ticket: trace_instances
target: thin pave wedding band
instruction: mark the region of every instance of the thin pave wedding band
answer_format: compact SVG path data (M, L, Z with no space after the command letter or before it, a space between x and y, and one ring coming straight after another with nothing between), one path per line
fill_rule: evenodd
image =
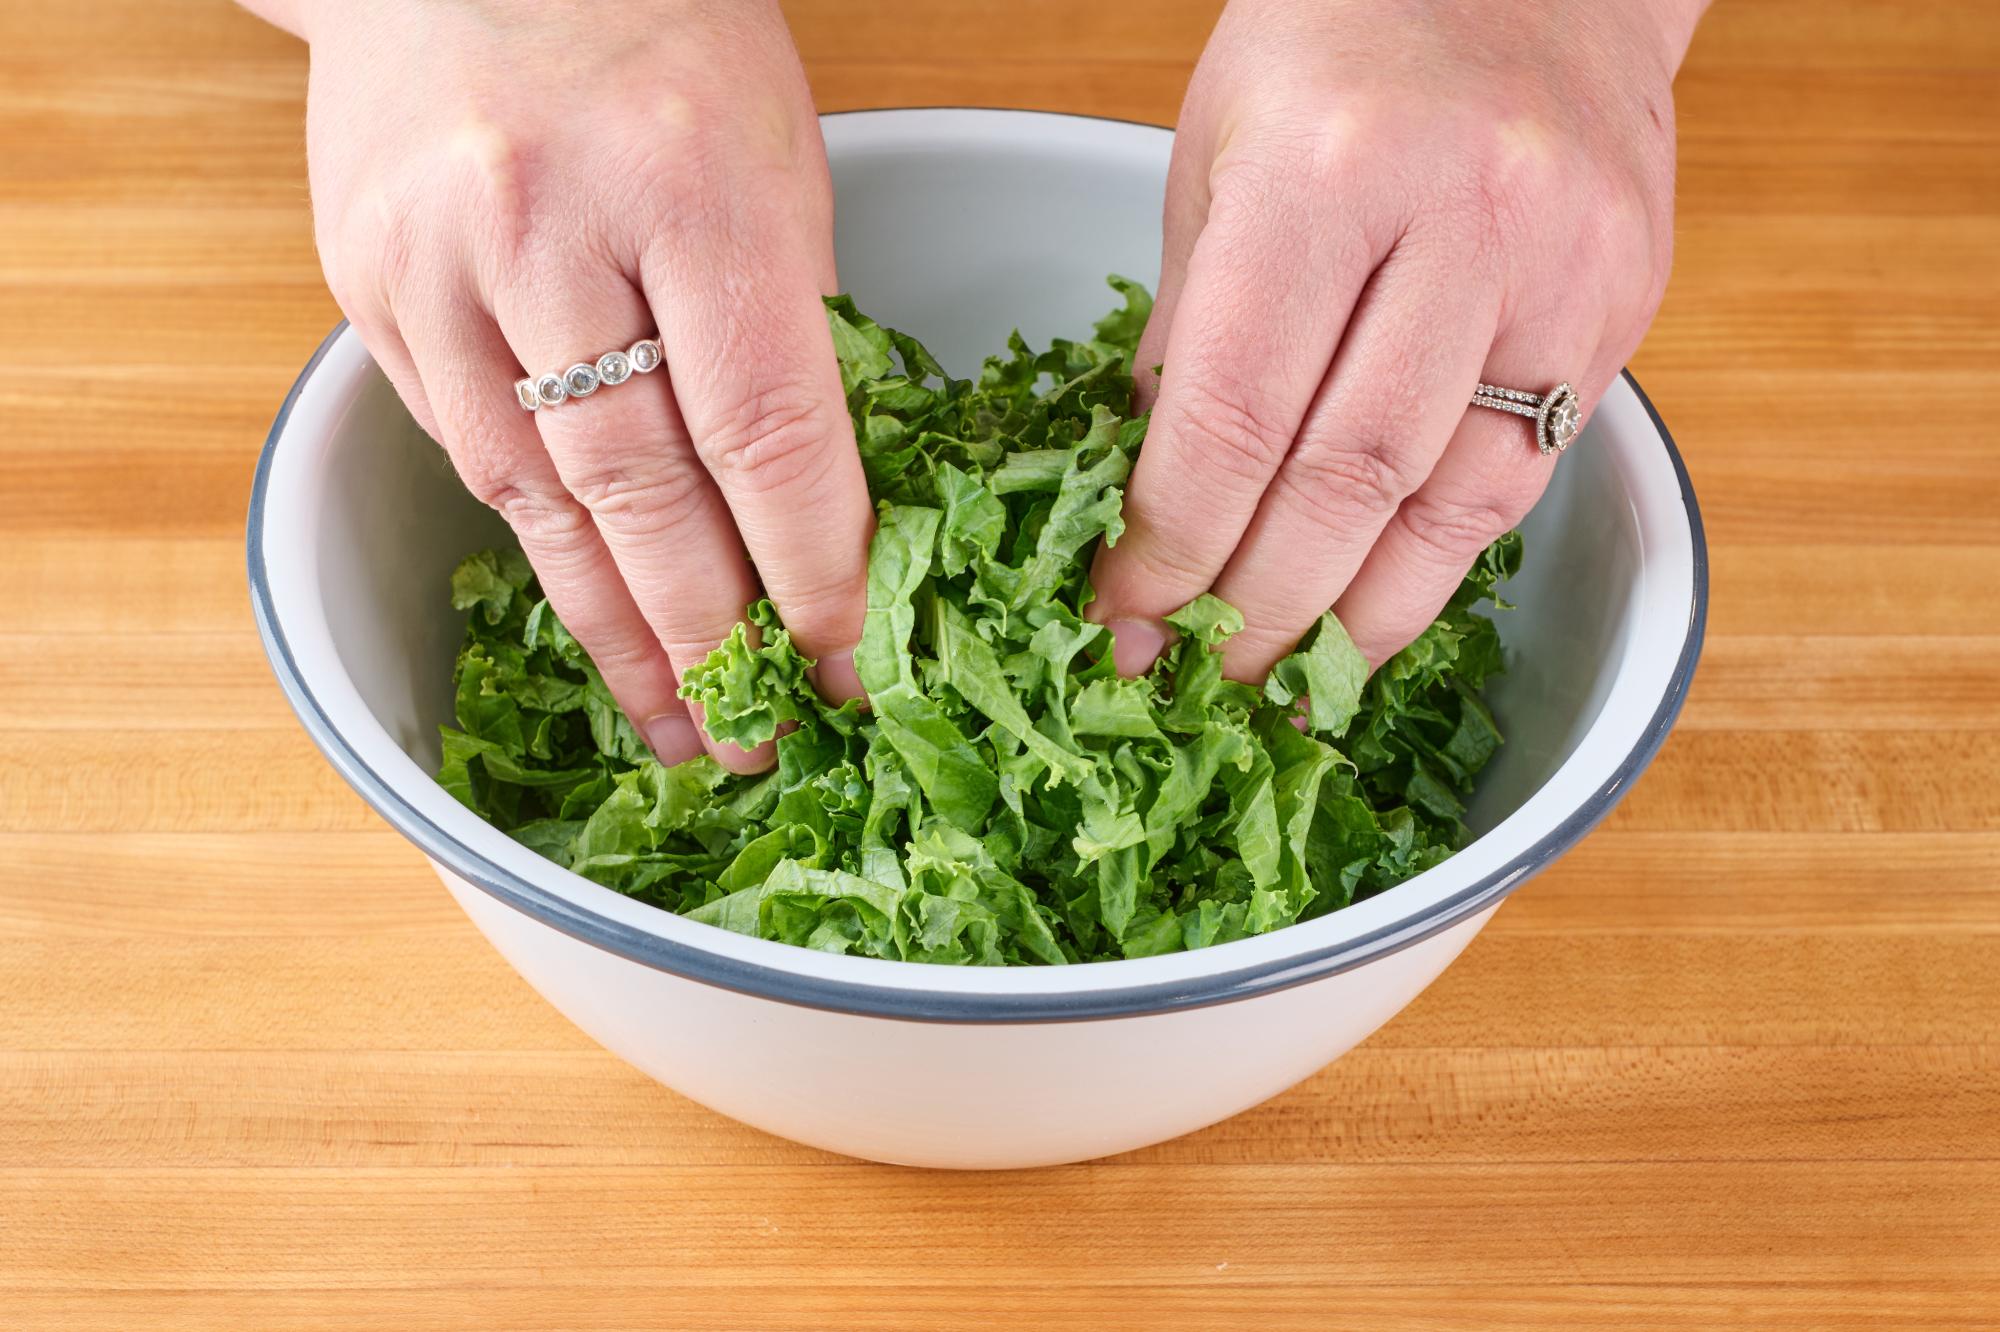
M514 381L518 406L528 411L557 406L570 399L588 397L601 386L613 386L623 383L634 374L649 374L662 363L662 350L657 339L645 338L634 343L627 349L609 351L591 361L580 361L561 372L529 377Z
M1470 405L1511 413L1532 419L1535 423L1536 440L1541 453L1545 455L1562 452L1573 442L1582 427L1580 401L1569 383L1563 382L1545 395L1480 383Z

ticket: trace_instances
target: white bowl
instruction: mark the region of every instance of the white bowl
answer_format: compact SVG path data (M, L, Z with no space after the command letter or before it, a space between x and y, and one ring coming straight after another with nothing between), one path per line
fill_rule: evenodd
M258 468L249 525L249 569L256 612L274 670L311 736L360 795L423 850L470 917L528 981L587 1033L658 1080L727 1115L798 1141L877 1160L938 1166L1003 1167L1079 1160L1150 1144L1219 1120L1277 1093L1348 1050L1407 1004L1467 943L1505 896L1602 819L1657 750L1677 713L1699 652L1706 593L1705 554L1694 496L1665 429L1629 376L1613 387L1526 525L1526 569L1508 591L1521 609L1500 618L1511 667L1491 696L1507 739L1469 813L1479 838L1450 862L1345 910L1261 937L1178 955L1054 968L951 968L830 955L736 935L660 911L568 873L484 823L434 784L438 723L450 719L450 666L463 627L444 596L454 562L506 533L459 485L441 452L417 430L351 330L339 327L313 355L278 414ZM916 334L962 372L1019 326L1032 341L1081 330L1110 304L1106 272L1155 279L1169 132L1128 123L1026 112L924 109L831 115L823 123L838 199L842 281L871 315Z

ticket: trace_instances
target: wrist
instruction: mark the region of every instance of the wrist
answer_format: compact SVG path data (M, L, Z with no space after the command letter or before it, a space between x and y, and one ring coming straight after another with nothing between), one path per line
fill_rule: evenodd
M356 6L353 0L236 0L243 8L310 43L321 20L352 22ZM628 10L645 11L644 17L657 21L661 17L700 19L706 16L739 19L757 13L784 23L780 0L615 0ZM490 23L504 24L512 20L536 20L555 26L571 23L571 15L552 11L546 0L465 0L458 8L479 13ZM600 2L594 9L601 11L613 5Z
M1629 0L1635 7L1647 13L1657 34L1670 73L1677 71L1691 43L1698 24L1712 0Z
M1399 40L1382 45L1383 59L1395 58L1404 35L1428 36L1471 50L1501 41L1527 41L1549 51L1577 56L1589 65L1593 54L1628 60L1638 58L1662 69L1671 81L1711 0L1228 0L1221 25L1235 27L1239 39L1278 36L1303 40L1360 33L1391 34Z
M1588 66L1624 62L1628 69L1656 71L1671 83L1691 43L1697 24L1712 0L1574 0L1518 0L1530 27L1539 27L1546 40L1565 44ZM1492 22L1489 0L1471 0L1469 8L1481 12L1483 22Z

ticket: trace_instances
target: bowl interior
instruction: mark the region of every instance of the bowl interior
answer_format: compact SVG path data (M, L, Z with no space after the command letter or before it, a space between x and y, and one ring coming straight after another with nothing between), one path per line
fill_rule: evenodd
M837 247L843 284L867 312L924 340L956 373L968 373L1016 327L1033 342L1084 331L1116 299L1102 281L1112 271L1154 283L1158 269L1159 219L1169 136L1110 123L1043 117L1036 132L978 113L929 112L915 134L908 119L886 138L870 131L882 117L828 117L826 128L837 199ZM450 669L462 625L445 607L448 574L464 553L509 539L503 524L463 490L443 454L415 425L384 380L372 373L335 424L316 536L316 580L332 642L360 698L395 743L427 772L436 769L438 724L451 720ZM1506 591L1519 608L1499 618L1510 667L1490 696L1507 741L1486 774L1468 817L1477 831L1489 830L1535 793L1576 749L1604 705L1628 653L1642 580L1639 525L1611 449L1596 446L1597 421L1563 461L1547 494L1524 525L1525 569Z

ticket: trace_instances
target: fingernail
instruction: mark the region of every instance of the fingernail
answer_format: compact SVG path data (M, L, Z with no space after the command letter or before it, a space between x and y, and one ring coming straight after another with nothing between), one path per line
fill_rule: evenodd
M719 741L713 747L712 751L718 762L729 771L738 775L750 775L762 772L771 767L775 758L775 746L767 742L747 751L730 741Z
M654 755L662 764L672 766L700 754L703 748L700 735L691 719L684 713L669 713L654 717L641 725L641 733Z
M855 668L853 649L828 654L820 658L812 673L817 687L824 698L836 704L865 695L865 690Z
M1110 622L1107 626L1114 636L1113 651L1114 667L1121 676L1132 677L1145 673L1158 658L1167 641L1163 628L1152 620L1123 619Z

